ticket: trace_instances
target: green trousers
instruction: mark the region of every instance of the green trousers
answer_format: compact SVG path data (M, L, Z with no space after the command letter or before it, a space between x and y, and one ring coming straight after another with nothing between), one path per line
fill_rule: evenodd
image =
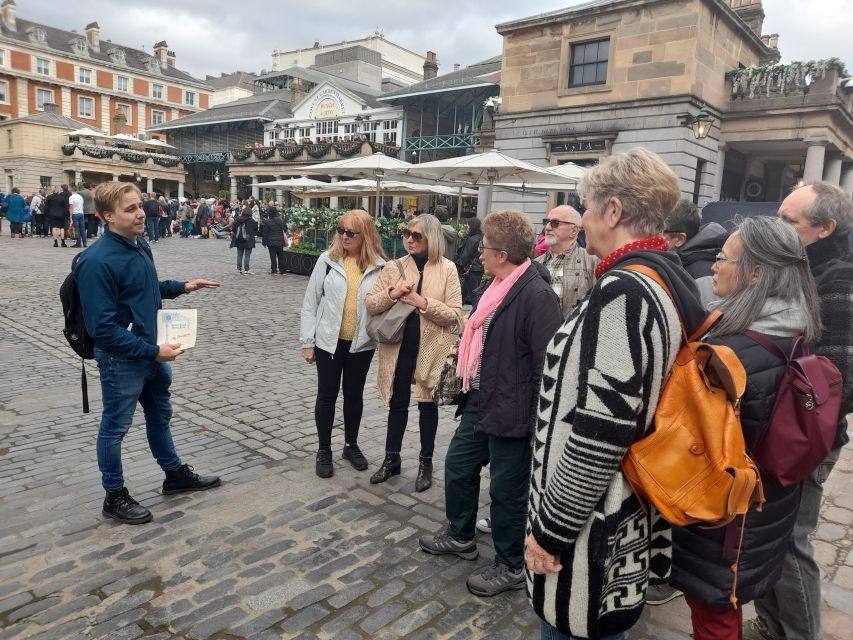
M490 466L491 527L497 561L514 569L522 568L528 492L531 460L530 438L501 438L475 430L478 412L478 391L472 388L459 424L449 446L445 462L445 499L450 535L457 540L470 540L474 538L479 500L481 471L486 465Z

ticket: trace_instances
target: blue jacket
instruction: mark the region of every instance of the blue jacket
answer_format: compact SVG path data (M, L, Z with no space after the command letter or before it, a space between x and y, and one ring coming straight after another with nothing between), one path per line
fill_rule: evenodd
M6 197L6 201L8 204L8 208L6 214L9 222L16 223L23 222L24 218L26 202L24 198L20 194L12 193Z
M136 245L120 235L107 231L100 240L81 253L74 271L78 286L86 329L94 339L96 348L117 356L133 359L155 360L159 350L156 341L157 326L156 315L161 306L161 299L173 299L184 293L186 282L170 280L158 281L156 270L145 240L139 237Z

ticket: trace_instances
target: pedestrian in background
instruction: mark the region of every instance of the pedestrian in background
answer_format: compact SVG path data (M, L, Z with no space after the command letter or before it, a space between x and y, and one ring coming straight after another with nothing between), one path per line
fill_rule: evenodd
M258 233L258 226L252 216L252 212L250 207L247 205L233 223L232 228L230 248L237 247L237 266L238 272L244 275L254 275L250 270L250 261L252 251L256 245L256 237Z
M44 204L44 210L51 234L54 240L53 246L57 247L60 240L62 247L67 247L65 240L66 217L68 213L68 205L67 201L60 192L59 188L54 187L52 193L46 197Z
M94 197L88 182L83 182L79 194L83 200L83 208L87 238L94 238L97 234L97 221L94 215L96 211L94 201Z
M428 489L432 485L433 454L438 422L438 409L432 397L444 361L453 345L452 329L461 325L461 292L455 264L444 257L444 240L441 224L435 216L427 214L412 218L403 232L407 256L397 261L404 273L402 278L397 265L390 264L384 268L365 301L368 312L376 316L398 303L415 307L406 320L401 343L380 343L378 382L380 396L389 408L384 461L370 479L371 484L382 483L401 472L401 448L407 424L413 385L415 399L418 403L420 442L419 464L415 485L418 492Z
M368 468L368 462L358 446L358 438L363 410L364 387L376 345L366 332L368 314L365 307L365 297L372 288L385 262L378 231L369 214L361 209L346 212L339 221L331 248L319 257L308 284L302 305L300 331L301 354L304 360L317 366L318 386L315 407L315 419L319 442L315 471L320 478L329 478L334 474L331 439L337 397L343 383L344 448L341 456L360 471Z
M480 219L475 217L465 219L466 235L458 251L455 261L460 277L462 300L463 304L475 305L479 299L477 290L481 283L484 270L480 255L479 246L482 240Z
M155 194L151 193L146 194L142 193L143 203L143 209L145 213L145 220L149 243L157 243L159 238L159 227L160 207Z
M269 208L266 217L262 222L260 228L262 243L268 250L270 258L270 271L272 275L279 274L283 276L285 272L284 263L284 249L286 245L286 237L287 227L282 217L274 208Z
M13 187L11 192L6 198L7 207L6 213L10 226L10 237L14 238L17 233L19 238L23 238L23 225L25 214L26 201L20 194L20 189L17 187Z
M85 248L87 245L87 234L84 210L84 201L82 197L78 192L78 188L76 184L72 184L70 188L71 194L69 200L69 204L72 221L76 236L76 241L73 247L78 248Z

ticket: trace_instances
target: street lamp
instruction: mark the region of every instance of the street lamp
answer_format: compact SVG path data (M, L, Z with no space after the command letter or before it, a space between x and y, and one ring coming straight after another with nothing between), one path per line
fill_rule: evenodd
M695 138L700 139L706 138L714 122L714 118L708 112L704 104L697 115L685 115L680 125L691 129Z

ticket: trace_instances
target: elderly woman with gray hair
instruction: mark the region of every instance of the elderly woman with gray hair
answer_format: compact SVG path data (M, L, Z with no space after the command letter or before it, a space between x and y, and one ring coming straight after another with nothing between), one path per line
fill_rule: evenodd
M769 424L779 381L787 364L785 359L760 344L750 333L761 333L789 354L793 336L802 336L808 343L817 340L820 334L820 305L816 287L810 271L805 248L794 229L777 218L760 217L744 219L722 247L712 268L714 293L722 299L716 306L724 315L706 337L706 341L728 346L735 352L746 369L747 385L741 404L741 423L748 450L754 452ZM737 601L742 605L768 592L780 577L797 515L800 496L800 483L783 488L764 473L762 477L766 501L761 511L752 510L747 514L741 555L737 561L731 539L737 540L741 523L713 529L694 526L673 529L674 556L671 585L684 591L691 610L695 640L739 639L742 626L742 608L734 609L730 602L732 587L732 562L738 562Z

